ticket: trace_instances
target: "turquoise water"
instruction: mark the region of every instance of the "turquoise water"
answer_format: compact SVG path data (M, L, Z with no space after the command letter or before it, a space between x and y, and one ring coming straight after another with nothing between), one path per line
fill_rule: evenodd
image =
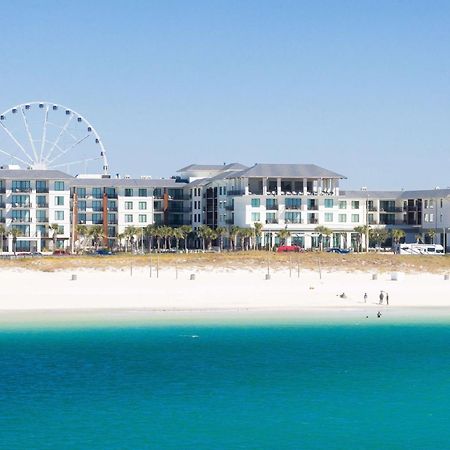
M314 449L386 448L431 449L450 448L450 326L443 324L385 324L374 322L366 325L339 324L314 326L303 324L235 326L184 325L157 327L141 326L59 329L11 329L0 332L0 447L6 449Z

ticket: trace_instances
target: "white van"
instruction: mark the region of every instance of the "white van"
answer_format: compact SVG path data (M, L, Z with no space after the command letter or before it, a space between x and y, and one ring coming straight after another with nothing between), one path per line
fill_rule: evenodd
M438 244L421 244L414 243L410 244L399 244L395 252L402 255L410 254L411 255L443 255L445 254L443 245Z

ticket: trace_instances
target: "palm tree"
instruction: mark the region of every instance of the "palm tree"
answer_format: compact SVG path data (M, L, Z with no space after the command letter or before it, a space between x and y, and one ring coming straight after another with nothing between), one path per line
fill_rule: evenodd
M56 249L57 237L59 229L59 225L55 223L54 223L50 225L49 228L54 233L52 233L53 251L57 250Z
M202 246L204 252L206 249L206 242L210 234L210 227L206 225L203 225L199 227L198 231L198 235L202 241Z
M119 250L120 251L122 251L122 242L125 238L125 234L124 233L120 233L117 235L117 239Z
M0 224L0 252L3 252L4 248L3 241L4 241L4 237L6 234L6 227L2 224Z
M238 226L234 225L232 225L229 230L229 235L233 250L236 250L237 244L237 236L238 238L240 228Z
M277 235L280 240L281 245L286 245L287 239L290 237L291 233L287 228L280 230L277 234Z
M363 249L361 248L362 242L362 235L367 236L367 234L369 230L369 226L367 225L359 225L361 226L356 226L353 230L357 235L357 251L359 252ZM368 249L369 243L367 239L365 244L366 248L366 252Z
M421 233L419 233L415 235L416 243L421 243L423 241L423 237Z
M179 241L184 238L184 234L182 230L179 228L174 228L172 232L172 235L175 239L176 245L176 249L178 253L179 247Z
M163 225L165 226L160 227L160 232L164 242L164 247L167 251L168 248L170 248L170 242L171 238L173 235L173 230L171 227L167 226Z
M391 236L394 243L398 246L398 244L401 242L399 241L405 237L405 233L403 230L399 229L393 229L391 232Z
M436 235L436 231L433 229L429 229L431 230L428 230L426 234L427 234L428 238L430 239L432 244L434 244L434 240Z
M386 229L382 228L375 228L370 230L370 237L374 240L376 244L381 247L384 242L386 241L389 236L389 233Z
M139 229L137 227L131 226L127 226L124 231L124 233L126 241L126 252L128 249L128 244L130 244L130 248L133 252L133 248L136 241L136 237L139 233Z
M86 238L88 234L88 230L86 225L82 224L78 224L77 226L76 224L76 232L80 239L81 238L82 238L83 246L84 248L86 243ZM80 245L80 241L79 239L78 248Z
M222 251L223 249L223 241L224 235L225 237L227 233L227 229L224 227L218 226L215 231L216 234L219 240L219 250Z
M98 250L99 244L99 243L104 236L103 227L100 225L93 225L88 227L88 234L91 239L92 245L94 246L95 250Z
M187 242L189 234L192 232L192 228L188 225L182 225L179 229L181 232L183 236L182 238L184 242L184 248L186 252L187 250Z
M255 246L256 249L256 245L259 249L261 245L261 239L263 228L263 224L259 222L255 222L254 225Z
M326 236L327 238L332 235L332 230L324 226L320 225L315 228L315 232L319 234L319 242L320 250L323 251L323 236Z
M14 227L9 230L9 233L12 237L13 249L14 255L16 255L17 243L17 239L20 235L21 237L21 231L17 228Z
M161 226L156 226L154 231L154 235L156 239L157 245L157 252L159 253L161 249L161 240L163 237L163 231Z
M157 232L157 228L154 224L150 224L145 227L143 231L144 236L148 239L148 249L149 253L150 253L153 247L153 240L155 236L156 238Z

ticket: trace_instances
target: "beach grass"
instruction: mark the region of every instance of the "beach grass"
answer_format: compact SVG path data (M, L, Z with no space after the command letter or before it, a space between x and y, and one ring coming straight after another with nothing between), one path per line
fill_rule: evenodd
M60 256L34 257L22 257L0 260L0 268L5 269L19 268L39 271L50 272L62 270L87 269L107 270L111 268L140 267L158 266L162 269L176 266L182 269L199 269L203 268L260 270L268 267L272 270L293 269L328 270L378 272L417 272L440 273L450 272L450 256L430 256L396 255L389 253L356 253L344 255L322 252L288 253L278 253L262 251L243 251L239 252L205 253L166 253L147 255L140 255L124 254L108 256Z

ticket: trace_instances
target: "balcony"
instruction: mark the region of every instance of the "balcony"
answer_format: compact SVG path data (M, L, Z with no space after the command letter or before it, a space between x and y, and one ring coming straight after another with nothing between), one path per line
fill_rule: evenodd
M391 207L381 208L380 206L380 213L396 213L403 212L403 208L401 207ZM414 209L415 211L415 208Z
M307 223L310 224L318 224L319 222L317 218L308 218Z
M47 217L37 217L36 222L39 223L47 223L49 222L49 218Z
M24 208L28 209L32 207L31 203L13 203L11 204L12 208Z
M177 207L170 207L169 205L168 212L173 213L189 213L191 212L191 208L189 207L185 207L181 208Z
M2 208L6 208L6 204L3 202L1 203L0 204L0 210Z
M13 223L31 223L32 221L32 219L30 218L12 218L11 221Z
M3 186L1 186L0 189L0 194L5 194L6 192L6 188Z
M279 223L278 219L266 219L265 223L268 224L277 224Z
M110 212L117 212L118 210L117 206L110 206L112 207L108 207L107 210Z
M319 209L318 205L314 204L316 205L308 205L307 208L309 210L317 210Z
M367 208L369 212L377 212L378 210L378 208L374 206L370 206L370 204Z
M38 203L36 206L36 208L48 208L49 204L48 206L48 203Z
M47 187L43 187L45 188L36 188L36 193L39 194L45 194L49 193L49 188Z
M14 193L31 193L32 191L33 190L29 187L27 188L25 187L21 188L13 188L12 191Z
M279 209L279 205L277 204L269 204L271 205L266 205L266 210L271 210L269 211L277 210Z
M6 222L6 218L4 217L0 217L0 223L5 223Z
M245 192L244 190L234 189L236 190L231 190L227 191L227 195L230 196L241 196L245 194Z
M288 210L301 210L301 206L300 204L298 205L285 205L285 209Z
M103 212L103 207L92 207L92 211L97 212Z

